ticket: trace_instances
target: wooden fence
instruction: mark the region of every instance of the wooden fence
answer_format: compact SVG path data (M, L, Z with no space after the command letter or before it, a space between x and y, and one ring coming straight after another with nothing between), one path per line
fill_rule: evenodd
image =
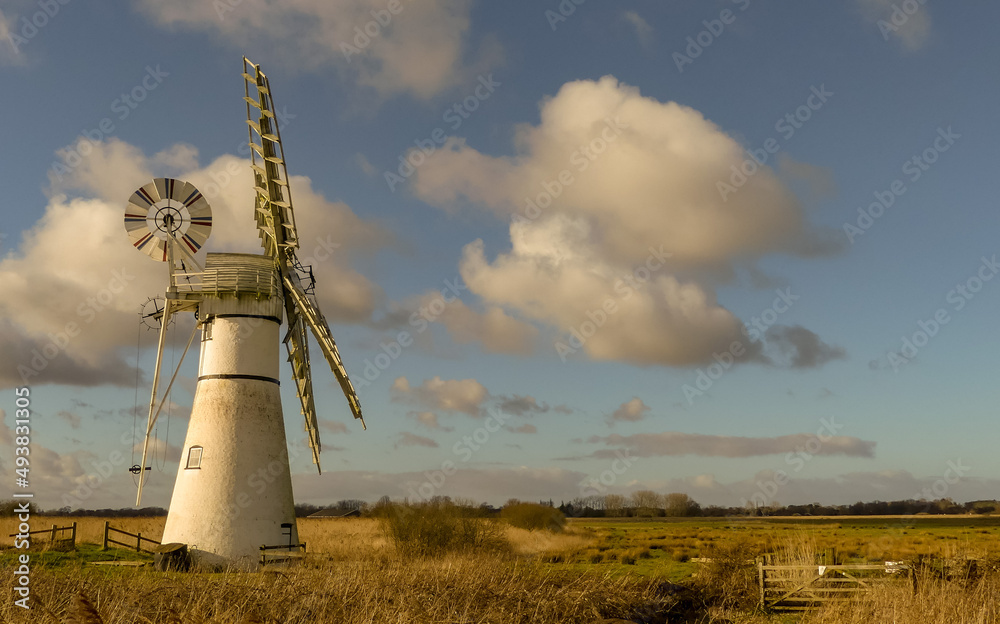
M107 551L109 548L109 544L114 544L133 549L137 552L142 552L153 553L153 550L143 549L142 542L148 542L155 545L160 545L160 542L149 538L142 537L141 532L135 534L122 530L111 527L109 522L106 520L105 525L103 546L102 550ZM112 533L119 534L134 538L134 543L129 543L118 541L111 536Z
M888 562L881 564L817 565L767 565L762 557L757 562L760 606L765 609L772 610L799 611L817 607L829 602L847 600L880 584L889 582L902 576L913 578L913 570L899 562Z
M64 527L59 527L53 524L50 529L42 529L28 532L27 535L46 534L50 536L49 539L50 544L54 544L58 542L68 542L68 546L71 548L75 547L75 543L77 534L77 524L75 521L72 525ZM70 532L69 538L61 538L57 537L64 532ZM9 534L9 537L18 537L19 533Z

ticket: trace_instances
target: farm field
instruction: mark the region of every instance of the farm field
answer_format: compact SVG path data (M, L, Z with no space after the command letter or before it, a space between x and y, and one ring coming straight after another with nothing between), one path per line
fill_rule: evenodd
M638 557L635 567L619 565L617 571L631 571L678 581L695 573L698 564L690 560L709 557L715 548L729 541L741 541L750 544L753 550L766 553L805 547L816 553L826 553L833 548L840 563L913 559L920 555L949 558L966 557L985 559L1000 557L1000 517L963 515L959 516L869 516L743 518L640 519L582 519L570 521L570 526L592 536L594 540L589 546L571 555L573 562L589 561L596 553L605 553L604 561L620 563L621 554Z
M906 517L622 519L571 519L562 533L502 527L508 551L452 553L429 557L404 557L398 553L375 519L299 519L300 535L310 554L305 563L290 567L277 566L258 573L164 573L148 568L93 566L86 562L103 559L146 560L150 557L125 550L100 551L105 518L32 518L35 530L78 522L78 552L33 552L32 590L55 623L82 591L107 624L149 622L173 624L323 622L590 622L612 617L654 622L689 598L675 584L693 588L716 579L705 579L703 560L740 544L745 552L824 553L833 548L841 562L912 559L919 555L996 560L1000 557L1000 518L977 516ZM703 608L698 618L726 617L733 622L773 623L798 621L797 616L757 614L745 607ZM110 519L113 526L158 540L165 518ZM980 590L942 586L939 591L959 594L929 598L927 604L976 599ZM8 602L0 602L0 622L36 622L38 614L28 619ZM7 575L15 565L9 537L0 553L0 566ZM978 615L975 607L969 619L925 619L931 622L992 622L990 614ZM823 611L806 617L803 622L851 622ZM883 599L888 603L919 604L906 592ZM15 524L5 517L0 523L4 536L14 531ZM672 618L668 621L710 621Z

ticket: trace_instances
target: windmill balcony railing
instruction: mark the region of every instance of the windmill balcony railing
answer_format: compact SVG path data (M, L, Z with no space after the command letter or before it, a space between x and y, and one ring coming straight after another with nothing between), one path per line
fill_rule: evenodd
M176 287L179 292L214 294L236 294L240 293L255 294L262 298L275 296L279 291L280 286L276 272L272 271L262 271L256 268L245 268L224 267L220 268L210 268L200 273L188 273L184 274L186 278L198 278L194 281L178 281Z

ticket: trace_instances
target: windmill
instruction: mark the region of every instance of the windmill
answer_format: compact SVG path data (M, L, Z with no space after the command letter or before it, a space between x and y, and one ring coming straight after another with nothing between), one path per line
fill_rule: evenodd
M204 268L194 258L209 237L212 224L211 209L205 197L189 182L160 177L133 192L125 212L125 226L134 247L168 266L168 284L163 308L153 308L159 324L159 339L141 463L130 470L138 475L137 506L141 500L147 469L151 434L181 367L179 362L162 396L158 391L166 335L171 315L192 311L197 321L181 357L181 364L200 329L201 337L198 379L188 428L162 541L186 544L196 564L254 567L261 556L261 545L291 551L299 549L279 387L279 341L285 345L314 463L320 471L320 441L312 382L308 338L311 331L346 396L352 415L364 423L358 398L342 362L328 324L315 299L313 272L299 262L294 251L299 245L284 154L268 79L258 66L243 58L243 74L255 193L254 213L264 254L206 253ZM283 339L279 334L283 316L288 326Z

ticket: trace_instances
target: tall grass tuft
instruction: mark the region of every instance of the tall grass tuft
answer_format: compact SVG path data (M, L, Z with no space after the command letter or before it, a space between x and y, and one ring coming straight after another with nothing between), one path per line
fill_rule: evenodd
M449 501L435 501L419 504L392 504L384 506L380 511L381 526L385 535L401 555L421 557L436 556L445 553L479 551L500 552L509 550L509 545L504 536L503 529L495 519L485 517L479 508L459 506Z
M103 620L95 608L84 594L80 592L75 597L72 605L63 620L63 624L104 624Z

